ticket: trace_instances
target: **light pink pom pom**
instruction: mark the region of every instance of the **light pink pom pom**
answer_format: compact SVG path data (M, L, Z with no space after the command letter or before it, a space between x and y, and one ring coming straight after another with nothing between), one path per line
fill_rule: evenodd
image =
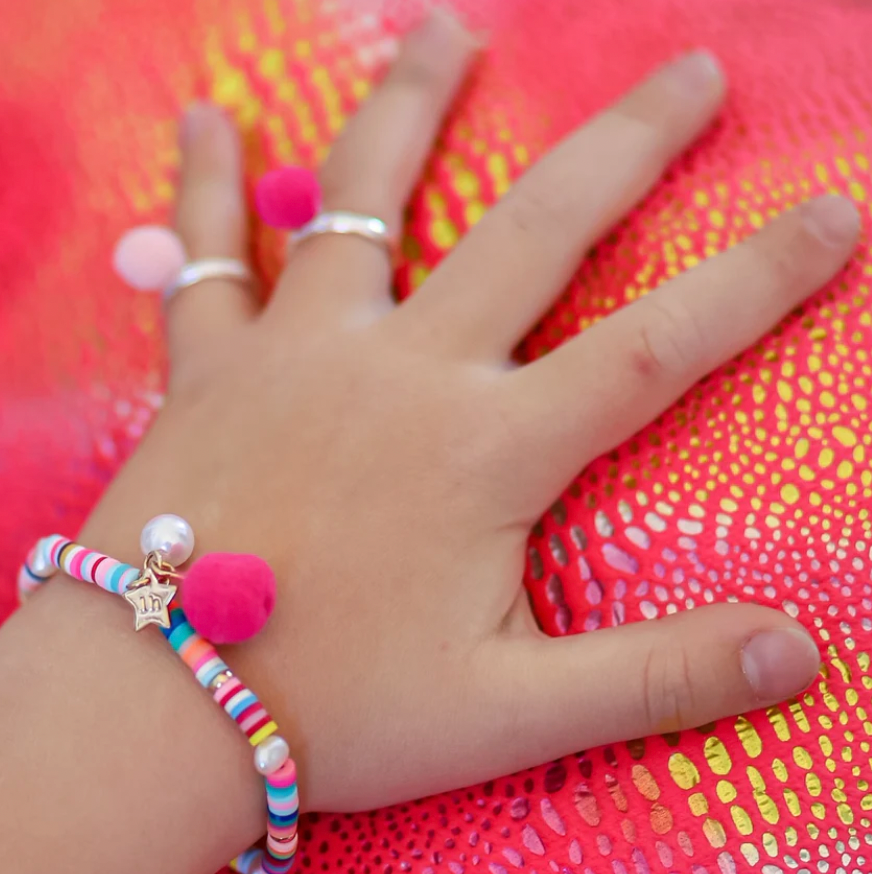
M266 173L258 182L255 192L255 200L259 216L266 224L279 229L295 229L301 227L311 220L319 211L321 198L318 180L313 172L302 167L288 166Z
M178 235L168 228L151 225L135 227L123 235L116 246L113 261L116 271L127 284L140 291L163 290L171 284L187 261L186 254Z

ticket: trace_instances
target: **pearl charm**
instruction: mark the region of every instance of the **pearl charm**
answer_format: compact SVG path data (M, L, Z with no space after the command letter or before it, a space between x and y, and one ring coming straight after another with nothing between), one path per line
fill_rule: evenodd
M279 770L289 758L290 754L289 744L281 737L274 734L256 746L254 753L254 762L256 770L263 775L269 775Z
M194 551L194 535L191 527L187 521L175 514L162 514L151 519L142 530L140 545L144 555L154 552L159 553L163 559L173 566L178 567L188 560Z

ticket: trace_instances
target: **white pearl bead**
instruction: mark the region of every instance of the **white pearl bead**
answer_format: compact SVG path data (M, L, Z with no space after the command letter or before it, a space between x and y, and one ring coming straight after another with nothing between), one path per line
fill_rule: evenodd
M194 550L194 535L191 527L187 521L176 515L170 514L162 514L151 519L145 526L142 531L140 543L143 554L147 555L152 552L158 552L167 562L175 567L179 566L189 559Z
M272 735L256 746L254 753L254 762L256 770L263 775L268 775L275 772L289 759L290 751L287 742L281 737L277 735Z
M38 552L34 557L30 564L30 568L34 575L44 579L53 575L57 570L53 564L49 561L43 552Z

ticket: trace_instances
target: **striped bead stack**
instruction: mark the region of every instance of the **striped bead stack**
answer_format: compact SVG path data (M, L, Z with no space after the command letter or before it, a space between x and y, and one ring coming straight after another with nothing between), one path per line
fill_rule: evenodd
M286 874L291 870L298 846L297 823L299 812L296 766L290 757L287 742L278 735L278 726L261 702L232 672L211 643L198 634L188 620L181 606L170 606L170 625L160 630L200 684L236 723L254 749L255 768L264 776L268 811L266 850L253 849L245 852L231 863L231 868L241 874ZM79 580L95 584L112 593L122 595L131 585L142 580L142 570L86 548L60 535L53 535L40 540L30 552L17 578L21 601L60 570Z
M19 596L21 600L45 582L59 570L78 580L94 584L111 593L120 594L133 582L141 577L141 570L82 546L60 535L52 535L39 540L29 554L19 573L18 580Z

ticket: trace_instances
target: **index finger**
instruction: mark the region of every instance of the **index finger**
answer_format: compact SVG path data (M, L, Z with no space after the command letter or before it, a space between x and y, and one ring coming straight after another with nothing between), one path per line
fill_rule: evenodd
M860 218L852 201L831 195L807 203L775 220L770 226L734 248L706 262L604 320L544 358L509 376L527 428L542 428L535 423L547 420L552 427L539 437L543 457L548 459L542 509L578 471L593 459L634 434L677 399L700 378L747 347L842 268L856 244Z

